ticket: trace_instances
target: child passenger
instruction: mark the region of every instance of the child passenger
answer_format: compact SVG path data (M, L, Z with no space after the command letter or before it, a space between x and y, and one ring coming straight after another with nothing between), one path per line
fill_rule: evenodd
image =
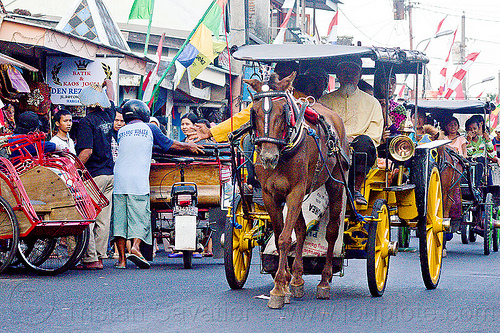
M453 141L447 145L455 150L463 157L467 157L466 147L467 141L465 137L461 136L458 131L459 127L459 123L457 118L453 117L447 117L442 121L443 130L445 135L445 139Z
M486 149L488 158L494 162L498 162L494 148L488 133L486 131L482 131L481 124L476 118L472 117L468 119L465 125L467 133L467 144L466 148L467 152L467 157L472 158L484 158ZM482 136L480 133L482 132Z
M55 143L57 147L61 150L67 149L72 153L76 155L74 141L70 138L69 133L71 129L72 125L72 116L70 112L66 109L62 109L54 115L54 121L56 126L58 130L57 134L52 137L50 141L51 142Z
M486 164L485 157L485 150L488 159L499 164L499 160L496 155L494 148L487 131L482 131L481 128L481 124L477 118L472 117L467 120L465 125L467 133L467 157L477 163L476 165L475 184L479 186L483 177L483 171ZM482 132L482 135L478 134Z

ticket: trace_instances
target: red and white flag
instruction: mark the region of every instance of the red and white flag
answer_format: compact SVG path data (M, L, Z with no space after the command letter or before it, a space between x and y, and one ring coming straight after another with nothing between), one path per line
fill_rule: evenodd
M445 20L447 16L444 16L446 17L442 19L438 24L437 31L436 29L435 36L440 32L440 31L444 21L445 21ZM430 38L426 46L423 51L424 52L426 51L430 44L430 42L431 42L433 38Z
M287 26L295 5L295 0L293 0L293 5L289 8L284 20L280 26L280 29L276 37L273 42L273 44L283 44L284 42L285 33L287 29Z
M440 82L440 86L438 90L438 95L440 96L444 93L446 85L447 68L448 66L449 60L452 50L455 40L458 28L457 28L454 33L452 41L449 50L448 54L446 58L444 67L441 69L440 74L441 77Z
M154 68L147 74L146 78L143 83L142 89L144 93L143 94L143 101L147 103L151 101L152 94L155 86L159 80L158 72L161 59L162 52L163 42L165 35L165 33L163 33L158 44L157 51L158 61Z
M327 43L330 44L337 44L337 38L338 18L338 9L329 25L327 35L328 35L327 39Z
M443 23L447 16L444 16L446 17L442 19L439 23L435 34L439 33L439 32L441 29Z
M465 62L458 71L454 74L446 93L444 97L444 98L449 99L449 98L461 82L474 62L478 56L480 52L474 52L476 53L471 53L466 57Z

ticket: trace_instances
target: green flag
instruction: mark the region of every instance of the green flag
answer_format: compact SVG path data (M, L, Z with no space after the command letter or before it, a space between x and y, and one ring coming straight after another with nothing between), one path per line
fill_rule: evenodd
M131 9L128 20L135 19L149 19L152 15L152 4L153 0L135 0L131 8Z

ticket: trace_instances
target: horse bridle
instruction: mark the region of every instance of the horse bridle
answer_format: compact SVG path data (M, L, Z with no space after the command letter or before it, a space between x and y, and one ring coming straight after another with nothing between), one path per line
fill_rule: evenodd
M289 92L285 91L265 91L254 94L253 98L254 102L262 99L262 109L264 113L264 132L262 136L257 136L255 125L255 119L256 115L253 106L250 111L250 129L251 141L254 145L265 142L274 144L282 148L282 150L291 145L298 139L304 119L303 114L305 110L305 105L299 109ZM271 137L269 136L270 124L270 115L273 109L273 101L281 98L285 98L287 102L283 105L285 116L285 125L286 127L281 138ZM262 88L266 89L266 85Z

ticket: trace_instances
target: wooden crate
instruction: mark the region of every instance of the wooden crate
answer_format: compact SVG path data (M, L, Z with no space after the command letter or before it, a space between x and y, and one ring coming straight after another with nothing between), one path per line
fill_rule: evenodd
M198 192L198 204L201 206L216 206L220 205L221 192L219 173L219 167L217 163L193 163L186 167L184 173L186 182L193 182L197 184ZM164 205L170 202L171 185L181 181L180 170L177 165L170 163L155 163L151 165L150 178L150 196L152 205Z

